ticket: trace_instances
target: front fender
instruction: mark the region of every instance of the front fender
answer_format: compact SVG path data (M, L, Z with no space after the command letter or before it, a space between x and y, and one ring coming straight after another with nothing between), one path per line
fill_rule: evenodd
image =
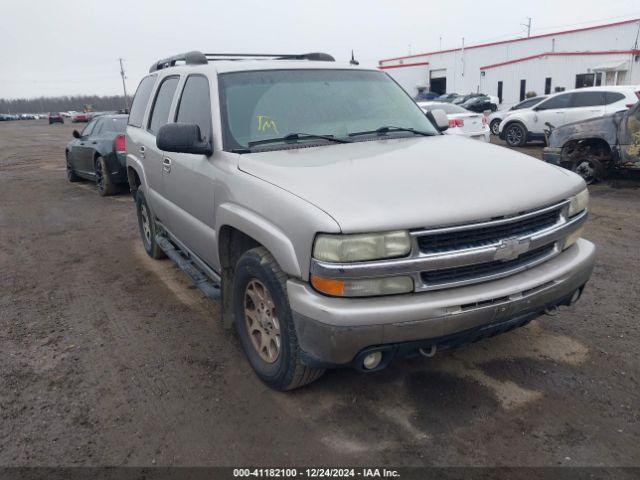
M216 236L220 239L220 231L223 226L233 227L251 237L265 247L273 256L285 273L298 278L302 277L302 270L299 264L293 244L284 232L275 225L255 212L236 204L230 203L223 203L218 208L216 216Z

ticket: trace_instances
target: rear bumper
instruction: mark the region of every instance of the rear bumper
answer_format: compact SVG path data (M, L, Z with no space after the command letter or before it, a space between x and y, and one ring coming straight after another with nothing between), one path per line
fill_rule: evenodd
M105 158L109 172L108 172L111 180L116 183L127 183L128 181L126 170L126 155L113 152L108 155Z
M518 274L490 282L438 291L363 299L330 298L317 293L308 284L295 280L288 280L287 288L299 342L305 363L315 367L358 366L358 362L367 351L378 349L390 352L385 358L407 354L417 349L417 345L445 347L467 342L527 323L551 306L567 304L574 293L582 288L590 277L594 265L595 248L592 243L582 239L563 253L540 265Z

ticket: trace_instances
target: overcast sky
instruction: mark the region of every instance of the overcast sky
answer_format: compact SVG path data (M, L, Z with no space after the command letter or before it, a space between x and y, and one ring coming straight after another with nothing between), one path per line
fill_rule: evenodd
M375 65L378 59L438 49L441 41L443 48L459 47L463 35L467 44L525 36L526 17L533 17L532 34L640 17L640 2L636 0L485 0L427 1L409 0L258 0L253 1L157 0L0 0L0 98L30 97L75 94L119 94L122 90L117 58L124 57L128 90L131 95L150 64L159 58L190 50L209 52L262 52L290 53L320 51L331 53L339 60L348 60L352 48L361 63Z

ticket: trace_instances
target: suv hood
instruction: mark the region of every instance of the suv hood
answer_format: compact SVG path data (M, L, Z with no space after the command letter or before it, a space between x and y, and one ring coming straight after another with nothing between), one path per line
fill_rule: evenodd
M419 137L377 140L246 154L239 157L239 169L288 191L320 208L336 220L344 233L442 226L474 222L542 207L565 199L585 188L582 179L573 173L509 149L455 136L441 135L427 138Z

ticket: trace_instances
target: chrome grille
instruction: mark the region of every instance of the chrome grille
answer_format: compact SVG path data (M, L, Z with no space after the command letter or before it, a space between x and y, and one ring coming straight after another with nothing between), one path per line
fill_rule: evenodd
M476 228L464 230L436 232L418 237L418 245L421 252L428 254L479 247L494 244L505 238L526 236L554 225L558 222L561 208L557 208L508 223L491 224Z

